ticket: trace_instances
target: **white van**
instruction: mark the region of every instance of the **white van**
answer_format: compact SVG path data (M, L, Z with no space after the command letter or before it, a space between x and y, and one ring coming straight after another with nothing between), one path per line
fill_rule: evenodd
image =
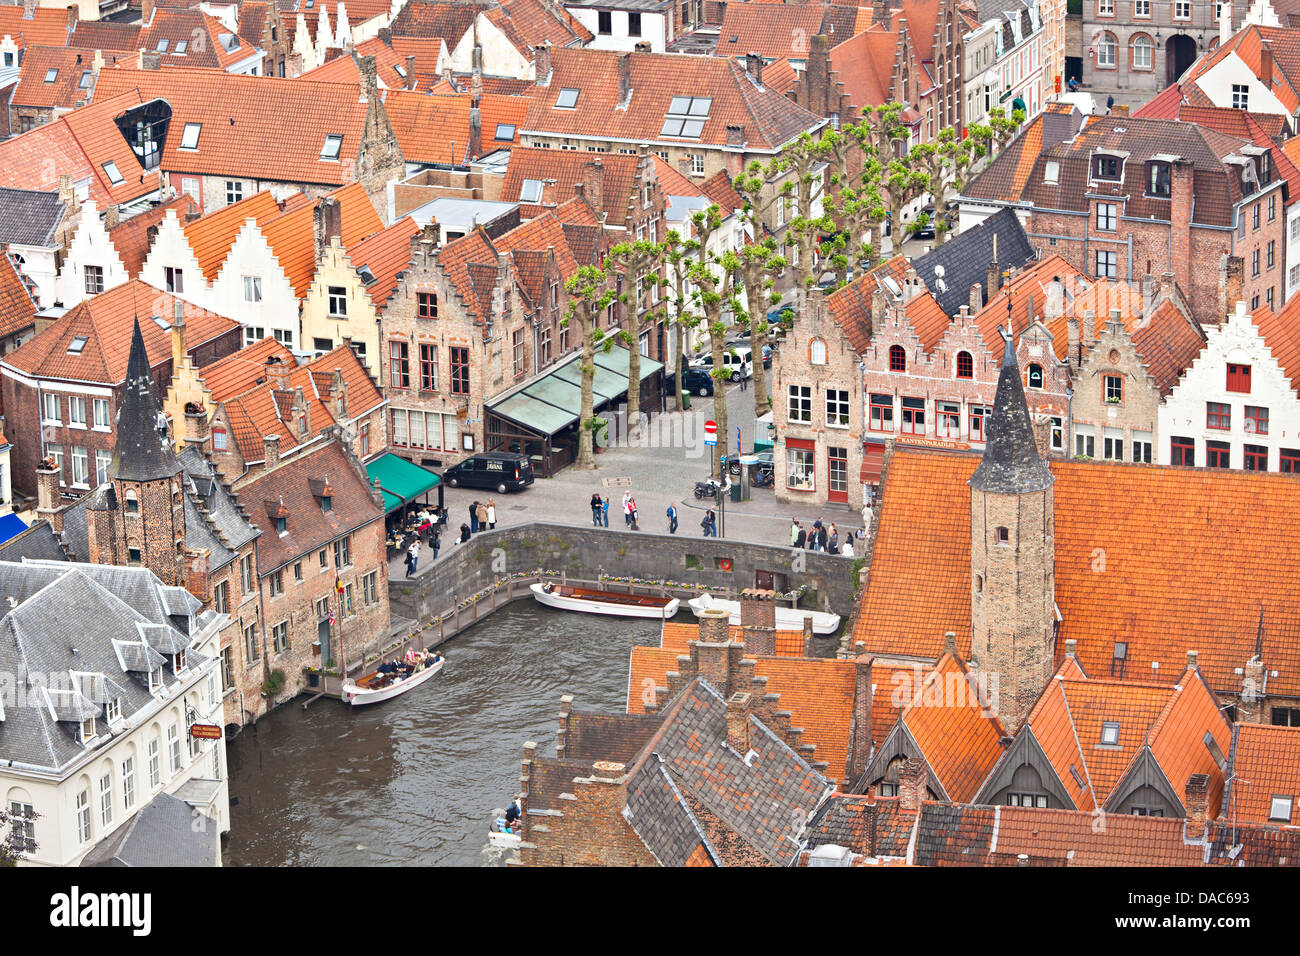
M742 378L747 379L752 377L752 352L750 346L737 346L724 347L724 369L729 371L728 379L733 382L739 382ZM713 357L711 353L706 352L691 362L692 367L713 371Z

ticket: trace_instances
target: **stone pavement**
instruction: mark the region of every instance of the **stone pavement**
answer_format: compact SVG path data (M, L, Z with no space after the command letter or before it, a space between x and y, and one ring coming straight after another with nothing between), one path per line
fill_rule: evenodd
M449 530L444 536L439 560L446 559L462 523L468 523L470 503L495 498L498 526L510 526L541 519L592 528L589 500L594 492L610 499L609 528L599 533L636 534L625 529L621 497L629 491L637 502L640 528L660 532L667 531L666 509L671 502L678 508L678 535L702 536L700 522L712 501L693 498L694 482L708 477L708 458L703 444L703 422L713 418L713 398L693 396L691 411L654 417L643 446L612 447L596 455L596 471L580 471L571 465L552 478L539 478L523 492L503 495L472 489L446 488L444 500L449 516ZM843 505L829 505L813 510L776 502L772 489L752 489L750 500L739 503L726 502L721 537L766 544L788 544L791 519L796 516L807 529L818 516L828 525L835 522L842 538L862 525L861 514ZM729 384L726 390L731 445L735 446L736 426L740 426L744 452L752 450L755 428L752 389ZM400 579L406 571L400 554L390 561L390 577ZM424 547L419 567L426 567L431 553Z

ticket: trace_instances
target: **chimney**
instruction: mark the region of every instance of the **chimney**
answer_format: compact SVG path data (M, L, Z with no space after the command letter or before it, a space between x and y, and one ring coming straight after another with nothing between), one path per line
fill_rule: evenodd
M617 54L618 96L616 102L616 106L625 106L628 102L631 91L630 53L624 52Z
M1219 269L1219 307L1215 325L1222 325L1229 314L1235 311L1236 303L1244 300L1244 257L1231 256L1224 252L1221 257Z
M744 146L746 142L746 127L743 125L734 125L730 124L726 126L726 146L730 148L740 148Z
M356 58L361 78L361 97L363 101L368 103L378 96L378 84L376 60L375 56L364 56Z
M264 365L266 381L272 382L277 390L288 390L290 386L290 366L277 354L271 354L266 360Z
M680 174L689 180L692 176L692 162L689 156L683 156L676 161L679 169Z
M330 197L324 197L318 201L315 207L313 218L316 261L319 262L332 239L341 236L341 207L337 199Z
M764 58L759 54L750 52L745 56L745 67L746 71L749 76L757 86L762 86L762 76L764 65Z
M412 54L405 57L405 66L407 73L408 89L415 89L417 84L416 71L415 65L416 61L416 56Z
M1083 321L1081 327L1081 343L1085 350L1090 350L1093 345L1095 340L1096 320L1096 315L1094 310L1085 310Z
M38 6L38 0L23 0L23 19L30 20L34 19L35 12Z
M996 257L989 264L986 276L986 302L991 302L995 296L1001 284L1001 276Z
M1044 311L1044 320L1050 322L1061 317L1064 311L1065 287L1064 283L1060 276L1056 276L1048 286Z
M143 25L147 26L151 24L156 6L155 0L142 0L141 9L141 21Z
M381 27L377 33L377 37L387 46L391 48L392 46L392 35L390 27Z
M71 5L66 8L66 29L69 36L75 30L78 22L78 10L76 6Z
M1271 91L1273 83L1273 58L1271 46L1267 41L1261 44L1259 56L1260 66L1259 78L1266 90ZM70 8L74 22L75 24L75 12Z
M1203 773L1190 774L1186 783L1184 804L1186 813L1185 826L1185 840L1191 842L1205 840L1207 831L1209 788L1209 776Z
M187 340L187 331L184 318L183 303L177 298L174 302L174 316L171 329L171 335L173 370L173 375L179 371L188 355Z
M110 204L105 208L104 221L105 230L111 230L117 227L120 223L120 208L118 204Z
M1130 105L1115 103L1111 109L1111 114L1115 116L1126 116L1130 115Z
M48 521L55 533L61 533L63 524L60 498L59 469L53 466L53 461L48 459L44 462L39 463L36 469L38 506L37 511L38 516Z
M146 51L141 53L140 62L140 69L152 71L156 71L161 69L161 54L153 51Z
M1179 159L1172 164L1171 181L1171 237L1170 260L1179 285L1185 289L1191 289L1191 257L1190 244L1193 206L1194 202L1194 168L1190 161Z
M277 464L279 459L280 437L278 434L264 436L264 447L265 469L269 471Z
M815 658L814 643L813 618L811 614L806 614L803 618L803 638L804 656L807 658Z
M890 27L892 12L889 0L873 0L872 5L872 24L883 24L886 28Z
M184 584L185 588L200 601L205 604L211 600L210 557L211 553L207 548L190 550L185 551Z
M776 657L776 615L775 592L761 589L744 589L741 593L741 615L742 637L746 653L758 657Z
M1051 455L1051 419L1045 415L1036 415L1031 418L1031 426L1035 443L1039 455L1045 462Z
M889 304L884 290L877 284L872 294L871 303L871 335L873 339L884 326Z
M1073 362L1076 369L1081 368L1082 358L1082 352L1080 336L1080 323L1077 316L1071 315L1067 320L1067 331L1068 343L1067 362Z
M873 658L863 653L855 659L855 679L852 718L845 778L840 789L847 789L853 787L865 771L870 758L873 744L871 737L872 725L872 676Z
M901 765L898 772L898 791L901 809L905 812L918 812L925 798L928 772L925 762L919 758L908 758Z
M1265 670L1261 655L1256 654L1246 664L1243 670L1242 688L1240 698L1240 704L1237 709L1237 719L1240 724L1263 724L1265 693Z
M650 41L643 41L635 42L634 51L638 53L652 53L652 45Z
M483 154L482 143L482 120L480 108L476 105L472 105L469 110L469 125L467 151L470 157L476 159ZM476 102L478 98L471 94L471 102Z
M1221 46L1226 46L1232 35L1232 3L1224 3L1221 9L1221 15L1219 25L1219 40Z
M333 368L329 392L331 411L336 420L341 421L347 418L347 397L348 385L342 374L341 368Z
M969 297L969 306L972 313L977 314L983 309L984 304L983 285L976 283L971 286Z
M1158 300L1172 299L1174 295L1176 284L1173 272L1164 272L1160 278L1158 288Z
M185 409L185 441L189 444L194 445L201 451L205 448L209 435L209 422L207 414L203 407L194 403L188 403Z
M1068 658L1077 658L1077 641L1072 638L1065 641L1065 656Z
M727 727L727 742L731 749L743 757L750 752L750 738L751 694L738 692L728 699L726 705Z
M595 159L584 164L584 182L587 198L593 208L599 211L604 209L603 199L604 169L601 159Z
M533 47L535 68L536 86L548 86L552 75L551 45L548 41Z
M1187 650L1187 666L1189 669L1196 670L1198 669L1198 661L1199 655L1197 651L1193 650Z

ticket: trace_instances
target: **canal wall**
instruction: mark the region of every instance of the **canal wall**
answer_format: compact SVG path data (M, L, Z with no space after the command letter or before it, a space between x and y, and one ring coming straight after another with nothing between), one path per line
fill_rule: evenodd
M853 608L856 577L853 558L727 539L579 527L547 522L532 523L480 532L464 544L456 545L410 579L389 578L389 594L392 616L423 623L446 612L504 579L542 573L596 582L601 575L663 583L673 593L702 588L727 596L761 583L785 594L803 588L798 607L836 612L847 620Z

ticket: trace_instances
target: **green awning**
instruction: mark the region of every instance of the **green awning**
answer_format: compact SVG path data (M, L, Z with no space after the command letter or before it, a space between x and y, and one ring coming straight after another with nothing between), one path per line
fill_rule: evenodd
M372 481L379 480L386 513L394 511L440 484L441 480L439 476L392 453L386 453L366 466L367 476Z
M580 409L581 379L578 356L574 354L555 367L506 397L489 404L486 408L498 416L543 436L551 436L576 423ZM597 350L594 363L593 398L597 408L626 393L630 357L626 349L615 345L607 352ZM640 375L642 382L663 368L662 364L643 355L640 360Z

